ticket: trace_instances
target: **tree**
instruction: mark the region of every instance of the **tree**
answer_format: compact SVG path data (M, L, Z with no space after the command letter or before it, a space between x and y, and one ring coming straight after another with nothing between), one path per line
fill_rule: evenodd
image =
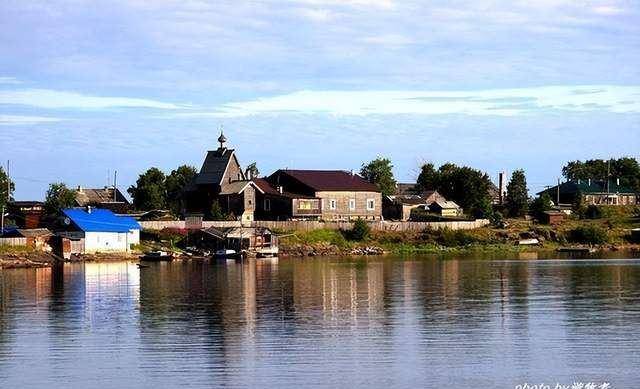
M185 187L186 186L193 181L197 173L196 168L188 165L182 165L170 173L166 178L165 184L166 188L166 201L169 208L176 215L180 214L182 207L181 201L183 192Z
M527 185L524 170L517 170L513 172L510 182L507 184L506 207L511 217L520 217L525 215L528 210L528 203L529 201Z
M210 220L217 221L222 221L229 220L229 215L226 215L223 211L220 205L217 201L213 201L210 211Z
M587 160L584 162L578 160L569 162L563 167L562 172L566 179L571 180L586 180L590 179L603 180L614 180L619 179L622 186L628 187L636 191L640 191L640 165L636 158L626 157L608 160L597 159Z
M417 186L421 191L428 190L432 190L438 187L439 183L438 179L439 177L438 172L435 168L434 163L426 163L421 167L421 171L418 177L417 182Z
M246 171L249 173L250 177L255 178L259 177L260 173L259 168L258 170L257 163L255 162L253 162L247 166Z
M15 191L15 186L1 166L0 167L0 209L6 205L8 199L11 200L14 189ZM7 188L10 191L7 195Z
M349 232L349 238L356 241L361 241L366 240L370 236L371 232L371 228L368 223L364 219L358 218L354 223L352 228Z
M144 173L140 175L136 182L136 185L129 188L128 192L132 197L135 208L139 210L144 210L165 209L167 204L166 178L164 173L156 168L154 167L149 169Z
M550 210L552 202L551 198L547 192L543 192L540 196L533 200L530 206L530 210L532 215L538 219L540 219L545 212Z
M422 166L420 175L417 180L419 189L426 190L436 190L446 198L454 201L464 209L468 213L478 217L489 217L492 212L489 191L492 184L487 174L475 169L464 166L461 167L451 163L447 163L440 166L438 170L430 163Z
M56 215L63 209L72 207L75 205L76 191L68 188L65 183L51 183L47 191L44 205L47 215Z
M378 158L366 164L363 164L359 174L368 181L376 185L383 195L390 195L396 192L396 181L392 173L393 166L390 160L386 158Z

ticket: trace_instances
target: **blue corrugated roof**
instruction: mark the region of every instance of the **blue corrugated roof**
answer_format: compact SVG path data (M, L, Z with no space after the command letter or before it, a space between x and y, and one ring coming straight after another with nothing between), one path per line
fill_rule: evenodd
M117 216L109 210L103 209L91 209L90 213L83 209L73 208L71 209L64 209L63 212L77 227L86 232L127 232L136 229L141 229L140 225L132 217L122 216Z

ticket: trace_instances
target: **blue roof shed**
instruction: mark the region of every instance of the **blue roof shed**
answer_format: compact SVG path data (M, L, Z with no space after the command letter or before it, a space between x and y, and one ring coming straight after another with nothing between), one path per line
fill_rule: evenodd
M81 230L85 232L127 232L141 228L137 221L131 217L125 216L118 216L109 210L103 209L91 209L89 212L84 209L77 208L63 209L64 215Z

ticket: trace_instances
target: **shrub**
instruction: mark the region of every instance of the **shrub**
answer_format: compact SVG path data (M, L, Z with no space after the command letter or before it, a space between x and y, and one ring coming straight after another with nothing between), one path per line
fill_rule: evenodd
M371 228L365 220L358 218L354 223L351 230L350 230L348 235L350 239L357 241L365 240L370 236L371 232Z
M603 217L602 211L601 208L595 205L589 205L584 212L584 217L588 219L599 219Z
M569 232L569 241L577 243L592 244L604 244L608 242L608 236L607 231L600 227L593 225L588 226L581 226L574 229Z

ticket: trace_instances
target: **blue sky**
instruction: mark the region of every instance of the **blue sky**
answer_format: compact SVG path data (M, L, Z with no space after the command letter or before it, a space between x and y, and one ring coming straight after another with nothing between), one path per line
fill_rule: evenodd
M0 9L0 158L10 161L18 199L42 199L48 183L61 180L72 186L104 186L108 173L118 169L119 187L127 188L142 170L154 165L168 172L184 162L199 167L207 150L215 147L220 124L243 164L256 160L263 174L282 167L356 169L364 162L380 155L392 158L399 181L414 180L420 164L427 161L439 164L449 161L478 167L495 177L498 171L525 168L532 191L555 182L565 161L595 157L640 156L640 4L635 1L429 1L355 0L203 1L174 0L101 2L72 0L66 1L4 1Z

